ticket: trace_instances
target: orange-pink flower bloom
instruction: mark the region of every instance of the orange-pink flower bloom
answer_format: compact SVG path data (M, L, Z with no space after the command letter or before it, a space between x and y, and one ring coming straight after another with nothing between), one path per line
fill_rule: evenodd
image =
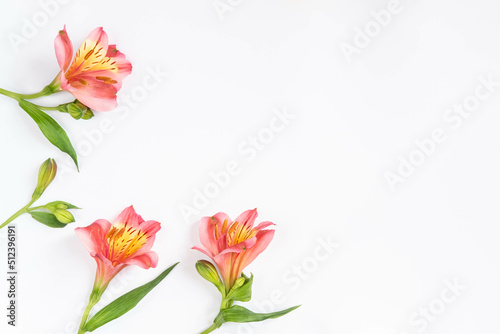
M202 252L210 257L216 264L228 291L230 290L236 280L240 277L242 272L259 254L265 250L273 238L275 230L266 230L265 228L274 224L270 222L263 222L256 227L252 227L258 214L256 209L246 211L232 221L227 214L221 212L211 217L206 217L202 218L199 228L200 239L203 247L192 247Z
M158 256L155 252L151 251L155 238L156 233L161 229L160 223L152 220L144 221L141 216L137 214L132 206L124 210L115 220L113 224L104 219L100 219L89 226L84 228L76 228L75 231L80 238L91 255L97 263L97 269L95 287L104 290L112 279L124 268L130 265L137 265L142 268L147 269L156 267L158 262Z
M131 73L132 67L131 63L126 59L124 54L120 52L116 49L116 45L109 45L107 35L101 26L93 30L78 50L73 60L73 47L65 28L60 31L55 41L55 47L56 55L61 71L59 75L59 81L62 90L70 91L77 99L89 108L99 111L108 111L113 109L117 106L116 95L121 88L122 80Z

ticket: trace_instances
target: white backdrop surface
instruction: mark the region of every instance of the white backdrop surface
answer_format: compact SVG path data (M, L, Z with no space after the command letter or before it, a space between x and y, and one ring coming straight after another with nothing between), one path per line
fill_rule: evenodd
M257 310L278 310L302 303L303 307L282 318L253 326L226 323L216 334L297 333L388 334L444 333L465 334L498 332L500 266L499 221L500 76L499 1L440 1L278 0L128 1L60 0L22 1L4 0L0 6L0 87L21 93L37 92L59 72L52 41L65 24L76 49L92 29L101 25L135 67L119 94L118 110L97 114L91 121L75 121L65 114L52 114L67 131L79 154L81 170L78 174L70 160L47 142L31 119L13 101L0 95L0 220L6 219L30 199L39 163L52 156L59 163L59 174L39 203L62 199L84 208L75 213L76 223L61 230L52 230L23 215L18 221L18 327L7 326L6 230L0 230L0 333L74 334L93 282L95 264L73 231L100 218L111 220L131 203L143 217L163 223L154 248L161 258L157 269L126 268L109 288L108 301L156 277L163 269L180 260L181 264L133 310L95 333L198 333L209 326L219 307L218 291L196 274L194 263L205 256L189 248L198 244L198 219L222 211L233 217L247 209L259 208L259 221L275 221L277 233L269 248L245 271L255 274L254 297L247 307ZM43 99L46 104L56 104L72 96L63 94ZM229 167L232 175L222 178Z

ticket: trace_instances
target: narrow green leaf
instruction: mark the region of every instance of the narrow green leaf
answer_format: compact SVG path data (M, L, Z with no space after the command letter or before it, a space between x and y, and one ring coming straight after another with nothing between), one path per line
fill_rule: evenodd
M67 226L67 224L64 224L58 221L58 220L54 214L50 213L43 212L31 211L30 214L33 218L41 223L53 228L63 228Z
M118 298L102 309L90 319L84 327L85 331L91 332L111 321L120 317L132 309L155 287L171 272L178 263L177 263L167 269L155 279L129 292Z
M285 310L280 311L271 313L255 313L239 305L235 305L230 308L222 310L214 321L219 327L222 323L231 322L242 323L263 321L269 319L274 319L282 316L300 307L300 305L289 308Z
M51 143L62 151L68 154L73 160L78 170L77 155L64 129L51 117L33 104L25 100L20 100L19 103L20 107L27 112L30 117L35 121L44 135Z

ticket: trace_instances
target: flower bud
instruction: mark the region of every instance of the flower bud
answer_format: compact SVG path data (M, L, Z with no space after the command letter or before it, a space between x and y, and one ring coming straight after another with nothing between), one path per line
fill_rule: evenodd
M246 281L245 277L239 277L235 282L232 288L232 290L235 290L239 288L244 285Z
M88 107L77 100L74 101L69 103L63 104L62 104L57 107L60 112L69 113L71 117L78 120L79 119L89 119L93 117L93 113L92 112Z
M35 219L49 226L54 227L54 221L64 224L68 224L75 221L74 216L67 210L72 209L80 209L80 208L70 203L62 201L54 201L39 207L33 208L30 212ZM55 227L61 227L60 225Z
M38 178L38 182L35 190L31 198L35 200L39 198L51 183L55 177L57 172L57 165L54 159L49 158L42 164L39 170Z
M57 203L54 205L55 209L57 209L64 210L68 208L68 205L67 205L63 203Z
M94 114L90 108L88 108L85 112L83 116L82 117L83 120L88 120L94 117Z
M253 276L252 274L250 278L242 274L242 276L237 279L232 287L226 297L229 300L234 300L239 301L246 302L250 301L252 294Z
M201 260L196 263L196 268L198 272L203 278L212 283L218 287L222 285L222 283L218 273L215 267L211 262L205 260Z
M52 212L59 222L63 223L64 224L68 224L74 222L75 220L73 216L69 211L65 210L55 210Z

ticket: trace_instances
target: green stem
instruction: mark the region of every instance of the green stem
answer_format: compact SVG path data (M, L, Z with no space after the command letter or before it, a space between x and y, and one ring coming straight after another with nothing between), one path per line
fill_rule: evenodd
M1 225L0 224L0 229L4 227L10 223L18 217L23 214L28 212L30 207L35 201L37 199L30 201L27 205L22 208L9 218Z
M85 326L88 320L90 312L95 305L99 302L110 281L103 282L98 268L96 274L95 279L91 294L89 298L89 302L83 314L79 329L77 334L82 334L86 333Z
M39 108L46 111L56 110L60 110L59 109L58 107L50 107L37 105L35 105Z
M59 78L59 73L54 80L48 85L43 88L40 92L32 94L21 94L13 92L0 88L0 94L7 96L19 101L23 99L27 100L34 99L45 96L51 95L62 90L60 85ZM51 108L50 106L46 108Z
M90 312L94 306L98 303L101 297L102 293L98 294L94 289L89 299L89 302L83 314L82 318L78 332L78 334L83 334L87 332L84 328L87 322Z
M216 324L215 323L207 329L200 334L207 334L217 329L218 328Z
M96 304L92 304L89 300L89 303L86 308L83 314L79 329L78 334L83 334L87 332L83 329L86 323L91 310L95 305Z
M27 212L36 211L36 210L45 209L45 206L39 206L35 207L31 207L27 209Z
M34 99L45 96L51 95L61 90L59 89L61 88L58 89L51 84L42 89L40 92L33 94L18 94L21 98L27 100Z
M232 307L234 301L230 299L226 299L225 294L223 294L223 296L221 304L221 311L228 308ZM209 333L213 331L221 326L222 322L219 323L219 317L218 315L215 321L214 319L214 323L207 329L200 334L205 334Z
M223 298L221 304L221 310L229 308L233 306L234 301L231 299L229 299Z
M17 93L12 92L4 89L0 88L0 94L4 95L19 101L21 99L21 95Z

